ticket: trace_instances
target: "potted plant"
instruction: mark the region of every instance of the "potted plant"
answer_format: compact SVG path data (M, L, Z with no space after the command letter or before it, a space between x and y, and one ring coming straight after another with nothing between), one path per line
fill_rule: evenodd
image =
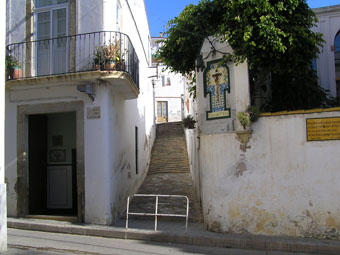
M183 123L184 128L190 129L194 129L195 127L196 120L190 115L189 115L182 120L182 125Z
M125 64L124 53L128 52L127 51L126 48L122 53L120 47L120 46L119 44L118 49L116 53L116 66L117 70L125 71L126 68Z
M261 112L259 108L255 105L251 106L250 105L247 109L248 114L249 112L250 118L250 119L252 123L257 121L260 116Z
M237 118L244 129L245 131L246 129L246 128L250 126L250 124L256 121L259 117L261 113L258 107L256 106L249 106L245 112L238 112L237 117Z
M123 58L125 53L121 53L120 43L117 39L116 41L110 43L99 47L95 49L93 60L93 69L96 70L125 70L125 61Z
M105 63L105 69L108 70L116 70L117 63L121 64L120 63L121 52L120 49L120 45L119 41L116 41L107 45L103 46L103 55Z
M11 55L7 55L6 58L5 62L7 74L8 79L18 79L22 77L22 70L21 65L17 58Z
M119 70L125 70L125 61L122 57L122 59L120 59L119 55L117 58L116 56L116 69Z
M247 127L250 126L251 121L250 118L250 114L247 112L238 112L237 117L244 130L246 130Z
M104 65L103 51L102 47L97 47L94 53L93 62L93 70L99 70L103 69Z

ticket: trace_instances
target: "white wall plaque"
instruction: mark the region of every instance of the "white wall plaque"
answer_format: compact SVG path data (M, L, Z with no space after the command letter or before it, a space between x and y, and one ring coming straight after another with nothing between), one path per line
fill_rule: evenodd
M87 119L100 119L101 115L101 108L99 107L88 107L87 110Z

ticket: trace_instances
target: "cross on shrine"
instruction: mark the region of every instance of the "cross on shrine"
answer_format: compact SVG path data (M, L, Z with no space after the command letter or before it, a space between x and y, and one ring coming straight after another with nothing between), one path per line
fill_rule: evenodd
M219 65L217 60L212 63L213 64L208 63L208 67L204 72L204 92L205 96L210 93L210 111L207 111L207 119L226 118L230 118L230 109L226 105L226 90L229 94L230 90L229 83L229 72L228 67Z
M216 68L215 73L212 74L213 79L214 77L215 83L216 99L218 102L220 99L220 94L219 90L220 92L219 83L219 77L223 74L217 71L219 70L217 69Z

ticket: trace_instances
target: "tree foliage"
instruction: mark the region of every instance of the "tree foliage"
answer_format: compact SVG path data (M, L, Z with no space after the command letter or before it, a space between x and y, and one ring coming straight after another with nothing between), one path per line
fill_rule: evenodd
M318 107L324 103L326 98L326 92L317 85L317 78L312 66L312 61L316 57L323 42L322 35L311 30L317 20L315 14L308 6L305 0L202 0L196 5L187 5L179 16L168 22L167 38L164 45L160 50L160 56L163 62L173 71L187 74L195 70L195 63L204 39L210 36L219 36L230 44L234 51L232 56L226 56L225 61L233 61L237 63L247 60L249 64L253 96L264 88L263 83L264 78L270 77L271 97L267 102L268 110L276 110Z
M172 71L179 72L183 74L188 74L195 70L195 60L198 55L204 39L208 36L211 35L217 34L218 30L216 29L219 23L218 19L215 19L217 11L216 2L212 2L208 0L202 0L196 5L191 4L185 7L183 11L176 17L168 22L168 29L165 34L167 38L165 41L164 45L160 50L160 57L163 63L167 65Z

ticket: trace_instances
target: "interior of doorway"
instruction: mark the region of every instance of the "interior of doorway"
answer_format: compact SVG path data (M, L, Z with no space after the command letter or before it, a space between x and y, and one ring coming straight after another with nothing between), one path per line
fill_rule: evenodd
M77 198L77 185L76 132L76 112L61 112L63 113L37 114L28 116L28 150L29 160L28 168L29 176L29 215L35 215L76 216L78 211Z

